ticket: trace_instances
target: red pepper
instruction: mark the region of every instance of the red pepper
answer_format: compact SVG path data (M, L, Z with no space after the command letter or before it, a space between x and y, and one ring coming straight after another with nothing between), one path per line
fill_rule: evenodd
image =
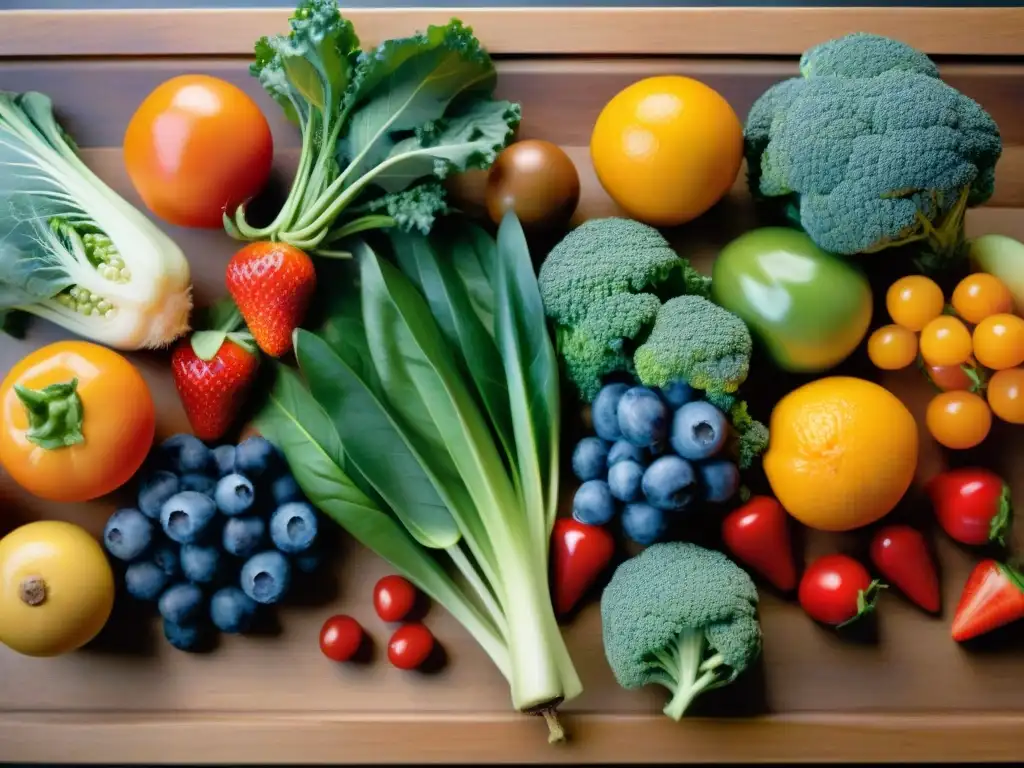
M870 555L875 566L884 578L899 589L905 596L928 612L937 613L941 606L940 586L935 566L923 535L915 529L906 525L890 525L878 530L871 543Z
M977 565L966 582L952 625L952 638L959 643L974 638L1017 620L1024 618L1024 574L1014 568L988 558Z
M933 503L938 522L950 537L964 544L977 546L995 542L1004 545L1011 522L1012 512L1009 486L998 476L989 470L981 468L958 468L941 473L932 478L926 486L926 490Z
M602 527L583 524L569 518L562 518L555 521L552 537L552 597L556 614L562 616L570 612L608 566L614 553L615 545L613 537Z
M754 496L749 501L732 512L723 521L722 532L724 543L733 556L762 575L780 591L789 592L796 587L797 579L788 526L788 515L779 502L773 498L765 496Z

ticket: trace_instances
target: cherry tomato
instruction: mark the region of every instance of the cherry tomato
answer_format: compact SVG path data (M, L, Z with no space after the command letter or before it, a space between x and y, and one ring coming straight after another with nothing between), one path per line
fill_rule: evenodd
M1012 512L1009 486L995 473L987 469L975 467L965 467L945 471L934 476L925 487L940 525L949 536L960 543L975 546L985 545L992 541L1003 544L1011 522Z
M986 402L978 394L962 391L940 393L930 401L926 413L926 424L934 439L947 448L961 450L972 448L984 441L991 428L992 414Z
M799 583L798 599L802 608L812 618L827 625L840 626L850 623L873 610L877 592L884 585L872 580L867 570L855 560L845 555L835 554L820 557L809 565Z
M1006 422L1014 424L1024 424L1024 368L1012 368L998 371L989 380L987 388L987 402L995 416Z
M358 651L363 641L364 634L361 626L352 616L342 615L336 615L327 619L322 627L319 640L321 652L328 658L340 662L350 660Z
M918 343L916 334L903 326L892 324L881 327L873 332L868 341L868 355L874 365L883 370L898 370L906 367L913 363L918 351Z
M123 142L126 169L132 183L147 207L162 219L179 226L220 228L224 210L231 211L258 193L267 182L271 167L273 144L268 123L255 102L239 88L221 79L205 75L192 74L175 77L158 86L140 105L130 120Z
M941 315L944 307L944 297L941 288L931 279L921 276L908 276L898 280L891 285L886 294L886 304L888 312L893 322L915 332L920 331L931 321Z
M397 575L392 575L381 578L374 587L374 607L379 617L385 622L397 622L402 620L408 615L415 605L417 594L412 584L402 577Z
M1015 367L1024 363L1024 319L1013 314L997 314L986 318L976 326L973 336L974 354L980 364L993 370L1001 370Z
M927 365L927 374L936 387L945 392L961 390L966 391L970 390L974 384L971 378L960 365L952 366L941 366ZM970 359L965 365L971 365Z
M433 650L435 642L432 633L424 625L417 623L410 623L399 627L391 637L388 647L388 657L391 664L397 668L405 670L412 670L421 666L430 655Z
M933 365L960 365L968 360L972 353L972 341L970 332L961 320L951 316L943 315L932 320L922 329L919 342L921 354L926 363Z
M986 318L996 314L1011 313L1013 308L1013 297L1005 284L995 276L987 273L974 273L963 279L954 290L951 299L951 304L958 314L968 323L976 325Z
M882 576L899 589L905 596L928 612L937 613L940 608L940 586L935 566L924 537L918 530L906 525L889 525L878 530L872 540L870 551L872 561Z

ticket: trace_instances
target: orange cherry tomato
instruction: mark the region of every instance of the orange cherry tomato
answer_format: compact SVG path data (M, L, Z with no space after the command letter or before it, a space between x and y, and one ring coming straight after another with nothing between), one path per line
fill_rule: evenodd
M1013 298L1007 286L995 276L987 273L974 273L963 279L954 289L951 299L952 306L961 317L968 323L975 325L991 315L1013 312Z
M970 332L961 320L947 315L942 315L930 321L921 331L919 344L922 357L929 365L959 365L967 361L972 353L972 341Z
M121 355L105 347L85 341L61 341L33 351L13 367L0 386L0 462L15 481L36 496L53 501L76 502L92 500L115 490L132 478L148 454L155 434L155 408L149 389L138 371Z
M995 416L1006 422L1014 424L1024 424L1024 368L1012 368L998 371L989 380L987 388L987 397L988 403Z
M175 77L158 86L140 105L130 120L124 139L124 158L129 177L147 207L162 219L179 226L214 228L222 226L222 216L257 194L267 182L271 167L273 144L268 123L255 102L238 87L221 79L205 75L192 74Z
M994 370L1001 370L1015 367L1024 363L1024 319L1014 315L1005 313L989 316L976 326L973 336L974 353L978 361L984 366Z
M961 391L940 393L929 403L926 413L926 424L934 439L947 448L961 450L972 448L984 441L991 428L992 414L984 399L973 393Z
M918 350L918 342L916 334L903 326L892 324L877 329L870 337L868 341L868 355L874 365L883 370L896 370L904 368L912 364L916 357Z
M927 365L927 372L933 383L942 391L970 390L975 384L961 365L951 366L943 366ZM964 365L971 365L973 361L969 360Z
M912 331L921 331L928 323L941 315L944 307L944 298L941 288L931 279L921 276L908 276L898 280L891 285L886 294L886 308L893 322Z

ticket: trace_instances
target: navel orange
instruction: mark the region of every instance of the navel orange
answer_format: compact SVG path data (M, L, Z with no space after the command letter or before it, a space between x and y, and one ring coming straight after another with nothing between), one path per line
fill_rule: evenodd
M790 392L774 407L770 422L770 444L762 462L774 494L792 516L809 527L829 531L847 531L872 523L889 513L907 491L913 479L918 458L919 440L915 419L898 398L879 385L862 379L838 376L819 379Z

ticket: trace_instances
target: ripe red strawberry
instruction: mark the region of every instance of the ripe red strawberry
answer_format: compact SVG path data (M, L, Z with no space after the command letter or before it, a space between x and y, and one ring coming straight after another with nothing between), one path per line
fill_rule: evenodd
M315 291L316 283L315 268L309 256L299 249L285 243L264 241L252 243L238 251L228 263L226 279L227 288L260 349L272 357L281 357L291 350L293 333L303 320Z
M172 371L175 384L195 436L205 441L218 440L229 430L237 417L258 371L260 355L249 334L219 331L199 331L180 341L172 352Z
M952 638L959 643L987 633L995 629L1024 618L1024 574L1012 566L988 559L978 563L965 584L952 624Z

